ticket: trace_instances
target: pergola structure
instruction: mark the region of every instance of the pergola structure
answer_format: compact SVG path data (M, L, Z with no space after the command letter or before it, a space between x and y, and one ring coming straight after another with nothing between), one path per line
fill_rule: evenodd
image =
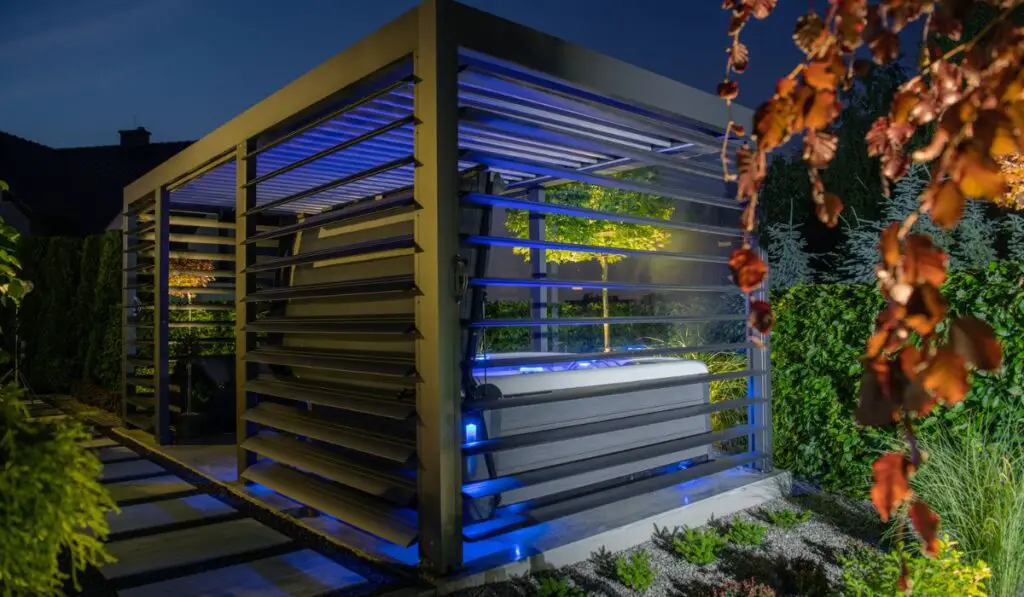
M168 332L177 324L169 297L176 291L234 298L216 308L235 313L238 478L271 489L392 545L417 548L419 563L438 575L459 570L475 542L739 467L770 468L771 422L767 348L749 340L744 302L727 279L727 256L742 236L737 225L741 206L728 197L717 166L727 111L716 97L452 1L429 0L223 125L125 189L124 392L126 421L152 431L159 443L173 442ZM564 331L657 325L686 327L719 322L734 334L700 346L667 343L597 348L570 348ZM653 311L638 315L559 315L566 296L583 289L649 296L713 296L716 309L701 312ZM673 242L651 250L552 238L545 219L556 217L669 231ZM657 197L672 204L671 216L658 218L612 207L598 209L557 199L557 189L567 181L629 196ZM621 278L578 275L547 262L550 251L617 256L647 273ZM733 371L674 373L679 354L747 354L746 366ZM508 373L552 372L587 382L525 391L493 381ZM488 292L522 292L530 308L513 318L488 314ZM528 329L529 348L511 355L490 354L487 333ZM749 391L739 399L709 403L708 385L746 379ZM511 236L501 220L511 209L530 212L529 236ZM213 280L202 288L174 288L193 271L178 258L211 262L199 274ZM746 413L733 427L711 429L708 417L727 410ZM514 430L508 422L541 408L544 420ZM512 248L529 252L528 272L513 267ZM720 453L710 447L744 439L744 450ZM640 364L662 372L623 381ZM671 402L689 388L697 402ZM623 176L640 167L655 177ZM749 112L734 107L737 121L749 120Z

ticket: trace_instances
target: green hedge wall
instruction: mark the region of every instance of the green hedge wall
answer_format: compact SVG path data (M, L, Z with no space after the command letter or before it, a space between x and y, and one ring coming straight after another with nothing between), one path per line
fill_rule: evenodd
M852 415L856 406L862 369L859 359L882 302L873 285L814 285L793 288L774 299L777 322L771 342L775 463L830 490L862 496L870 479L870 464L895 436L895 431L859 428ZM954 273L943 289L953 314L973 314L992 324L1003 344L1005 365L999 374L974 373L973 388L964 402L951 409L941 408L919 426L925 434L939 427L959 427L982 416L994 427L1024 419L1024 339L1020 332L1024 327L1024 263L999 262L982 271Z
M66 393L75 381L88 380L111 390L119 387L120 336L121 235L115 231L84 238L22 236L18 247L24 267L24 278L33 282L36 287L25 300L20 312L20 337L26 344L24 370L32 390L41 393Z

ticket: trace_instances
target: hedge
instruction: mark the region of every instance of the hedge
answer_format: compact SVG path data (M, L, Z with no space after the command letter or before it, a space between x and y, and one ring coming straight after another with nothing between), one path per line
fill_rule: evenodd
M74 381L89 380L107 389L119 388L120 348L121 237L118 231L83 238L22 236L18 245L24 268L23 278L34 282L35 290L26 297L20 313L20 336L25 345L24 371L32 390L41 393L62 393L68 391Z
M870 464L895 436L896 431L861 428L854 422L853 413L856 405L862 368L859 358L882 302L875 287L867 285L816 285L795 287L775 298L776 325L771 342L775 464L829 490L862 496L870 480ZM1024 339L1020 332L1024 327L1024 264L1012 262L998 262L981 271L953 273L943 289L952 314L973 314L991 323L1003 343L1004 367L1000 374L974 373L972 390L963 402L952 409L940 408L918 427L926 434L940 427L955 428L981 417L994 427L1024 420Z

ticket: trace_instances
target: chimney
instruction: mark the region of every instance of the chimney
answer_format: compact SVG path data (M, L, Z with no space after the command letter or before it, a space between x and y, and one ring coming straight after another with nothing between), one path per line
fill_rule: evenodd
M151 133L142 126L132 129L118 131L120 136L120 147L137 147L149 145Z

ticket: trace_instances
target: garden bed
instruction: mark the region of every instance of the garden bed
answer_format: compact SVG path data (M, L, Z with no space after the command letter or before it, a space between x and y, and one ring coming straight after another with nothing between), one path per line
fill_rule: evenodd
M842 573L839 560L860 548L877 546L885 529L870 504L829 494L805 490L754 509L716 520L702 529L723 537L713 564L698 565L687 562L674 548L671 530L652 531L652 539L648 543L617 554L595 554L587 561L564 569L462 591L459 597L489 597L559 595L558 591L545 593L539 589L543 578L566 579L565 585L582 589L576 594L591 596L713 596L731 581L740 582L752 580L773 588L777 595L829 595L839 590ZM647 555L654 573L653 584L644 593L629 589L616 578L615 561L626 562L641 552ZM747 541L763 532L760 545L742 545L726 538L735 521L747 529ZM686 542L681 534L675 534L679 541Z

